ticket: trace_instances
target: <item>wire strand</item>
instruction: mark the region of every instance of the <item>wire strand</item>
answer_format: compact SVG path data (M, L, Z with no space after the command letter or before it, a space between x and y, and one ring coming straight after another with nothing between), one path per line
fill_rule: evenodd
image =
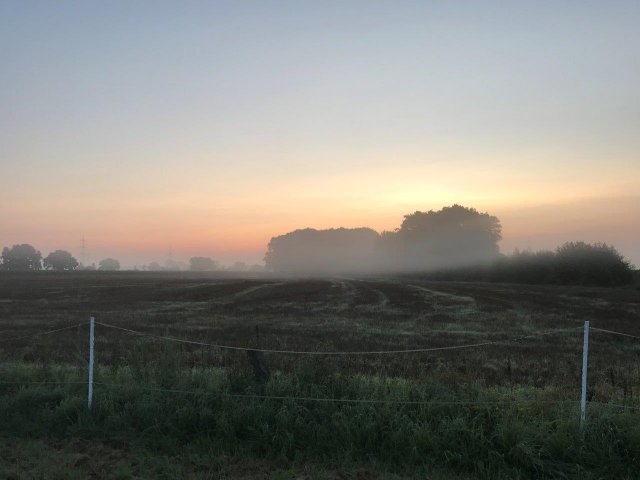
M601 402L591 401L587 403L590 405L606 406L613 407L622 408L636 410L640 410L640 406L637 406L621 404L608 402Z
M207 396L213 396L222 398L291 401L330 403L365 404L385 404L450 406L454 405L467 406L491 406L509 404L575 404L578 400L511 399L477 401L476 399L467 401L461 400L444 401L434 400L425 400L377 399L334 398L320 397L294 396L247 394L238 394L178 389L166 389L142 386L131 384L124 384L101 382L94 382L94 385L121 388L134 388L140 390L167 393ZM0 381L0 385L86 385L88 381ZM620 408L635 410L640 410L640 406L629 405L606 402L590 401L589 405Z
M632 338L636 339L640 339L640 336L633 335L626 333L619 332L611 330L603 329L594 327L590 327L591 330L593 330L601 332L606 333L623 336Z
M577 403L577 401L571 400L515 400L510 402L505 400L483 401L429 401L390 399L364 399L340 398L289 396L248 394L237 394L214 392L206 392L190 390L170 389L165 389L132 385L119 384L99 382L95 382L94 385L127 388L134 388L149 391L195 395L214 396L228 398L275 400L309 401L311 402L342 403L395 404L418 405L498 405L506 403L535 403L539 402L548 404L561 403Z
M5 385L49 385L53 384L58 385L67 384L71 385L72 384L81 384L86 385L88 381L44 381L40 382L30 381L24 382L26 381L0 381L0 384Z
M235 346L220 344L215 344L147 333L113 325L100 322L94 322L102 326L127 332L131 334L181 343L224 349L242 351L252 351L268 353L304 355L374 355L393 354L416 353L439 351L459 349L474 348L485 346L508 343L524 339L576 330L578 327L567 329L544 332L510 339L484 342L479 343L438 347L409 349L366 351L311 351L289 350L270 349Z
M0 338L0 342L7 341L19 340L27 338L30 338L47 335L59 332L76 328L87 324L90 322L83 322L81 323L48 331L35 333L33 334L16 337L4 338Z

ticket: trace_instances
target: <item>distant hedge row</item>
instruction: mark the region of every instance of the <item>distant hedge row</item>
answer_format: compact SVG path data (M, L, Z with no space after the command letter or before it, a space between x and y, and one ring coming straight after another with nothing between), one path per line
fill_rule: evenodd
M604 243L589 244L584 242L567 242L554 251L518 251L508 256L502 256L488 265L441 270L428 274L430 278L446 280L507 282L541 284L614 286L632 283L636 274L633 267L615 248Z

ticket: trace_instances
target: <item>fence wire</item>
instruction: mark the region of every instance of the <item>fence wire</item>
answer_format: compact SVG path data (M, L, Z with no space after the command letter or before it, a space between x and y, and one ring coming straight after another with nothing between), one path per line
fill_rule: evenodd
M216 392L210 392L194 390L168 389L121 384L99 382L95 382L95 385L122 388L130 388L155 392L227 398L288 401L338 403L342 403L357 404L361 403L370 404L391 404L414 405L492 405L538 403L551 404L578 403L577 400L540 400L536 399L524 400L510 400L506 399L498 400L470 400L466 401L462 400L457 401L421 400L383 399L332 398L326 397L290 396L250 394L240 394Z
M571 331L576 331L582 327L579 327L540 332L524 336L507 339L459 345L452 345L448 346L407 349L360 351L312 351L277 349L270 349L254 347L235 346L220 344L210 343L160 335L138 331L114 325L96 321L95 323L102 326L119 330L134 335L168 341L228 350L247 351L280 354L305 355L374 355L397 354L419 353L449 350L473 348L518 342L526 339L566 332Z
M386 404L434 406L446 405L490 406L513 404L541 403L548 404L567 404L578 403L578 400L511 400L507 399L487 401L450 401L424 400L333 398L298 396L289 396L211 392L195 390L168 389L101 382L92 382L98 386L121 388L133 388L141 390L177 394L210 396L223 398L334 403L359 404ZM416 353L484 347L509 344L532 338L581 330L583 327L577 327L538 332L533 334L501 340L489 341L469 344L422 348L362 351L311 351L259 348L210 343L153 334L96 321L95 324L120 331L133 335L166 341L238 351L253 351L278 354L309 355L376 355ZM83 322L73 325L16 337L0 338L0 342L20 340L48 335L88 325L91 322ZM1 385L86 385L88 381L0 381ZM640 336L591 326L591 330L640 340ZM590 404L609 407L640 410L640 406L598 402L591 401ZM492 332L495 334L507 332Z
M199 390L167 389L128 384L101 382L93 382L97 386L121 388L163 393L235 399L286 401L326 403L359 404L383 404L429 406L506 406L534 404L555 405L564 405L579 404L578 400L568 399L564 400L554 399L510 399L488 400L415 400L389 399L370 399L342 398L272 395L248 394L238 394L218 392L210 392ZM86 385L87 381L0 381L0 385L17 385L24 386L47 385ZM589 401L589 405L627 409L636 411L640 410L640 406L630 405L608 402Z
M47 335L59 332L77 328L88 324L90 322L83 322L77 324L56 329L22 336L16 337L10 337L0 338L0 342L8 341L12 341L41 336Z
M627 333L619 332L611 330L603 329L594 327L590 327L591 330L597 331L605 333L617 335L636 339L640 339L640 336L632 335Z

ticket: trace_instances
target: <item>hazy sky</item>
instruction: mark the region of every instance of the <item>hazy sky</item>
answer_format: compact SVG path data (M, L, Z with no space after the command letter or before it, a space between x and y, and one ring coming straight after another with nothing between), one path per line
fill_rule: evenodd
M398 227L405 213L459 203L498 215L504 226L502 249L553 247L567 240L608 241L640 265L640 1L589 1L544 2L438 1L142 2L41 2L0 0L0 246L29 241L45 253L61 247L79 255L80 238L85 235L93 261L111 254L128 264L164 259L171 248L175 259L205 254L224 260L261 261L269 237L302 227L367 226L380 230Z

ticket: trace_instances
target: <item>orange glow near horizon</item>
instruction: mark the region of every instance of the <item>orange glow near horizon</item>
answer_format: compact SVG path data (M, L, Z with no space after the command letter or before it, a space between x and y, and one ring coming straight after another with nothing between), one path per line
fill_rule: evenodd
M293 179L274 180L269 185L255 183L239 185L231 195L225 187L219 193L202 189L141 196L102 196L82 202L70 195L50 199L35 195L27 202L5 208L2 219L12 236L3 235L5 243L30 242L44 250L62 248L77 252L80 238L84 234L95 252L105 256L111 250L128 259L128 263L141 263L164 258L170 250L177 257L185 258L198 254L260 261L270 238L298 228L370 227L378 231L391 230L399 226L403 216L416 210L438 209L457 202L499 216L503 225L503 250L509 251L516 247L550 248L564 241L581 239L607 241L630 248L625 239L639 237L640 204L630 181L624 189L619 179L600 176L597 191L583 177L570 188L561 188L567 185L566 175L559 171L551 178L530 171L522 173L505 170L500 174L488 169L475 171L471 165L438 165L426 167L407 166Z

